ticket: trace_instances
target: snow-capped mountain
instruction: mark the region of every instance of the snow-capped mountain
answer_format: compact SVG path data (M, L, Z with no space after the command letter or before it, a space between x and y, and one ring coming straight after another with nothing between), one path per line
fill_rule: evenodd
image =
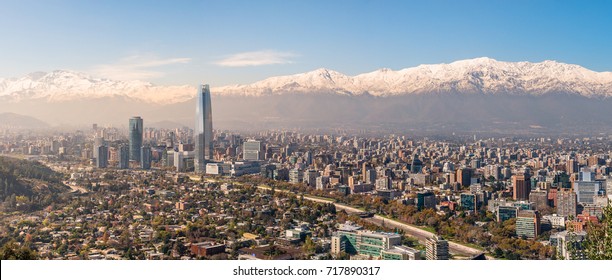
M488 58L477 58L445 64L422 65L395 71L388 69L380 69L373 72L350 76L331 70L321 68L310 72L286 76L273 77L247 85L235 85L211 88L211 93L216 96L245 96L256 97L316 93L333 94L343 96L410 96L432 94L478 94L512 96L541 96L560 93L578 96L603 98L612 97L612 72L595 72L580 66L552 61L546 61L538 63L524 62L503 62ZM24 101L31 100L57 103L104 98L126 99L147 104L174 104L189 100L195 96L196 89L190 85L168 86L158 86L144 81L120 81L93 77L83 73L61 70L50 72L35 72L20 78L0 79L0 101L13 104Z
M57 70L49 73L41 72L35 72L20 78L0 79L0 98L12 102L18 102L23 100L38 99L50 102L58 102L85 99L92 99L108 97L123 97L150 103L172 103L181 102L192 98L195 94L195 88L188 86L156 86L148 82L138 81L123 81L95 78L83 73L64 70Z
M287 76L273 77L249 85L236 85L214 88L212 94L258 96L291 93L302 93L319 92L352 95L361 95L367 93L374 96L391 96L409 94L445 93L539 95L554 93L574 94L589 97L612 97L612 72L595 72L580 66L552 61L546 61L538 63L524 62L504 62L485 57L444 64L422 65L397 71L382 69L354 76L348 76L332 70L320 69L305 73Z

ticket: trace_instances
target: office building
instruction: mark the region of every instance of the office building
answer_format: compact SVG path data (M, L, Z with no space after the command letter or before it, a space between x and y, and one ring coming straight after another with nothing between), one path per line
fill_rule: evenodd
M334 254L338 254L341 252L345 252L349 254L356 254L368 256L374 258L382 258L385 250L391 249L397 246L401 245L401 236L395 233L368 231L370 230L361 230L361 227L348 223L340 226L332 238L331 252Z
M206 172L206 165L207 161L212 161L214 157L213 150L213 138L211 102L209 85L200 85L198 91L196 99L197 100L196 109L196 117L194 133L195 143L195 154L194 163L196 172Z
M516 200L528 200L529 198L529 194L531 189L530 184L530 179L528 175L524 174L522 175L516 175L512 176L513 194L513 199Z
M434 209L436 205L436 201L435 194L432 192L421 192L417 193L417 206L418 210L422 210L426 208L429 208Z
M602 181L573 181L573 187L577 197L577 202L581 204L594 204L594 197L604 193L602 185Z
M538 190L539 191L534 191L530 192L529 197L529 202L533 203L536 210L542 211L548 208L549 207L548 194L546 191Z
M294 183L301 183L303 180L303 172L300 170L296 168L289 170L289 182Z
M140 151L141 157L141 161L140 159L141 167L141 168L146 170L151 168L152 156L152 154L151 147L147 145L141 147L141 153Z
M108 164L108 147L104 145L102 145L95 147L94 151L97 151L96 163L96 167L99 168L106 168Z
M444 239L440 236L435 235L426 239L426 260L449 260L449 250L448 241Z
M496 215L498 223L499 222L503 222L510 219L515 218L517 217L518 213L518 208L515 206L510 206L501 205L497 206L496 211L497 215Z
M376 190L387 190L391 189L392 183L392 181L390 177L384 176L383 177L376 179L375 184Z
M98 151L97 147L105 145L105 140L101 137L96 137L94 138L93 151L93 157L97 159L98 157Z
M249 140L243 143L243 158L245 161L248 160L255 161L262 160L264 159L263 146L262 142L260 141L253 140Z
M303 177L304 183L311 187L316 187L316 178L319 176L319 172L313 169L309 169L305 171L304 170Z
M477 197L475 194L469 193L463 193L461 194L460 195L460 204L463 209L463 210L470 211L476 211L477 209Z
M369 168L366 171L365 175L365 179L364 180L366 184L374 184L376 181L377 176L376 171L375 169Z
M531 239L536 239L540 232L540 216L538 210L522 210L518 212L516 220L516 235L520 237L525 237Z
M575 217L577 213L577 197L576 193L575 193L570 190L566 190L562 189L557 192L557 214L566 218L571 217Z
M119 146L118 153L118 168L121 169L128 169L129 167L129 146L124 144L123 144Z
M473 170L469 168L459 168L456 172L456 181L460 183L462 187L467 187L471 185L471 179L473 174Z
M129 159L133 161L141 161L141 149L143 142L143 120L140 116L136 116L131 118L130 117L128 129L129 135L129 143L130 155Z
M316 178L316 189L321 190L326 189L330 183L330 177L328 176L320 176Z
M410 173L420 173L422 170L423 164L421 160L419 159L418 159L417 155L414 155L411 165L410 171L412 172Z

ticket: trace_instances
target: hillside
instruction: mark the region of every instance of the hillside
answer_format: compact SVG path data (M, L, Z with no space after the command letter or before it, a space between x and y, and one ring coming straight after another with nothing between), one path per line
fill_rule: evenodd
M17 210L26 211L37 210L49 205L60 201L59 196L63 193L65 193L70 189L61 183L62 175L53 171L40 163L36 162L5 157L0 157L0 200L3 201L2 208L6 211Z

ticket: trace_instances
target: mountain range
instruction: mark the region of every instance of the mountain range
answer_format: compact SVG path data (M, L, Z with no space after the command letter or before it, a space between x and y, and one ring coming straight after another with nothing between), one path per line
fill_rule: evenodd
M540 63L520 62L503 62L485 57L458 61L448 64L422 65L397 71L382 69L354 76L348 76L338 72L322 68L310 72L294 75L269 78L252 84L227 86L215 89L219 94L246 95L254 96L295 93L329 92L348 95L359 95L368 94L381 97L414 94L446 93L536 95L553 94L557 93L574 94L589 97L612 97L612 72L595 72L580 66L552 61L545 61Z
M556 130L585 129L597 130L612 128L612 72L595 72L581 66L552 61L536 62L503 62L488 58L477 58L444 64L424 65L395 71L387 69L351 76L323 68L295 75L272 77L252 84L212 87L213 119L217 128L332 127L369 127L390 126L409 129L454 130L499 130L532 128ZM73 71L58 70L49 73L37 72L18 78L0 79L0 112L11 112L35 117L51 125L100 123L109 124L125 124L131 115L140 115L151 123L177 123L192 126L194 115L196 88L188 85L172 86L158 86L144 81L119 81L93 77Z

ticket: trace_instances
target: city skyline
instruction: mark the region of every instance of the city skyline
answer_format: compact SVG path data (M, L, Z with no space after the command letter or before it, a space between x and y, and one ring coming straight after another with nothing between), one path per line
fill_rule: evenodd
M55 0L42 2L23 1L3 3L0 38L4 38L0 69L0 260L224 260L204 269L206 275L240 276L271 275L303 279L315 276L386 278L407 272L423 279L498 275L517 278L516 263L490 272L491 265L472 265L467 273L454 269L432 270L412 260L546 260L537 264L544 278L557 278L563 269L590 278L598 265L552 267L551 260L612 260L612 70L612 16L612 1L449 1L350 0L297 2L274 0L143 2ZM202 265L195 273L166 268L157 278L190 277L202 272ZM151 269L130 265L118 271L145 275ZM2 279L24 269L8 261ZM263 266L237 260L271 260ZM285 260L298 260L285 269L278 269Z

